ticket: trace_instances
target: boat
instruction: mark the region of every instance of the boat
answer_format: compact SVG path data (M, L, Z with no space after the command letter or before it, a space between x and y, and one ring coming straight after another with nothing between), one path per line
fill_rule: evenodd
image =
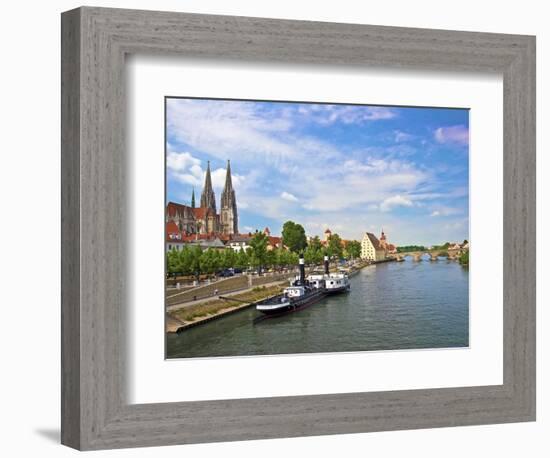
M311 282L324 282L325 290L327 294L336 294L350 291L350 283L348 273L344 271L341 271L337 273L331 273L329 269L329 261L328 256L324 255L324 273L320 274L318 273L314 273L308 276L307 280Z
M291 282L290 286L284 289L283 293L267 299L256 305L256 310L268 316L277 316L301 310L316 303L326 296L325 284L324 280L312 281L306 279L305 274L305 268L303 255L300 255L299 262L299 276Z

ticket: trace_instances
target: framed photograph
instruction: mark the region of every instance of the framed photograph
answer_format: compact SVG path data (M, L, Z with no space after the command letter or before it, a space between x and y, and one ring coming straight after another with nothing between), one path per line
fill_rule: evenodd
M294 102L166 97L166 293L167 327L166 358L176 358L469 347L469 109L458 108L407 107Z
M62 14L62 443L81 450L288 437L535 420L535 38L526 36L82 7Z

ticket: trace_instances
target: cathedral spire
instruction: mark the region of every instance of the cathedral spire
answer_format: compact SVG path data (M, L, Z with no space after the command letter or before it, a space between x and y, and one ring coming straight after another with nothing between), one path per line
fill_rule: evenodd
M225 182L224 191L222 191L226 193L229 192L229 193L233 191L232 185L231 170L230 164L230 160L227 160L226 178Z
M192 190L191 203L191 207L194 208L195 208L195 197L194 186Z
M210 161L208 161L204 187L201 196L201 207L211 208L216 214L216 208L215 195L213 190L211 177L210 166Z
M221 195L221 220L223 233L228 234L238 234L238 217L235 193L232 185L232 181L230 161L227 161L226 178L224 188Z

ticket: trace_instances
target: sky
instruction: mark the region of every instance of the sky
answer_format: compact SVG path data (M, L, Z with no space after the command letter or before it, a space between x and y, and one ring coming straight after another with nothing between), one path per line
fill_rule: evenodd
M379 235L383 229L390 242L398 245L415 244L429 245L469 239L469 110L462 109L325 104L173 98L166 98L166 132L167 200L189 205L193 188L199 206L207 162L211 163L212 178L218 210L225 177L226 162L230 159L239 217L239 231L243 233L269 227L273 235L279 235L285 221L291 220L303 225L308 236L322 235L327 227L345 239L361 240L366 231Z

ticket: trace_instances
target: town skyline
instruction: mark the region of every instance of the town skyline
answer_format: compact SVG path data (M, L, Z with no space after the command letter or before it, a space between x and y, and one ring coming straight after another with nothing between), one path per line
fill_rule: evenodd
M365 232L386 232L397 245L417 244L430 245L469 239L468 190L468 110L345 105L207 100L167 98L166 102L167 118L166 133L167 201L190 205L192 192L199 196L204 185L207 163L210 162L212 186L218 203L225 183L227 159L231 161L233 183L239 212L239 232L246 233L269 228L274 235L279 235L284 222L290 220L303 225L308 235L322 238L326 228L346 239L361 240Z

